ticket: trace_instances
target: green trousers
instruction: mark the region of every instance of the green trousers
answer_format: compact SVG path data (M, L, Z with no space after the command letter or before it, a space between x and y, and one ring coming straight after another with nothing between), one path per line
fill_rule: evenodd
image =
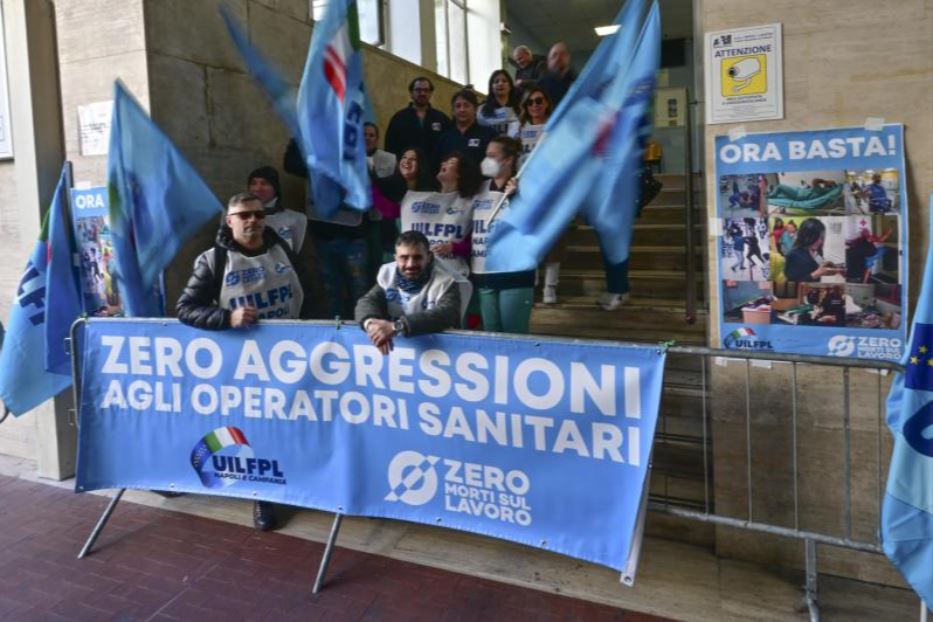
M503 289L482 288L478 289L480 309L484 331L525 334L529 332L530 317L532 308L534 291L532 287L526 287Z

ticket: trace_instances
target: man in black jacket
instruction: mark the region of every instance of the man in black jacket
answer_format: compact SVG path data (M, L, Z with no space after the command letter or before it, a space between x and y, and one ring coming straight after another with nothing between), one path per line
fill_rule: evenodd
M273 231L265 226L265 211L261 199L249 193L239 193L229 200L224 224L218 233L214 247L201 254L196 260L193 273L176 304L177 317L185 324L204 329L248 328L261 319L305 319L310 317L311 296L307 277L290 246ZM254 506L254 525L263 532L276 526L273 505L267 502L256 502Z
M406 149L415 147L420 149L429 158L433 159L439 138L451 125L451 119L445 114L429 105L435 87L427 77L417 77L409 84L410 104L393 115L387 129L385 139L385 149L400 159ZM438 164L432 159L428 164L428 170L436 172Z
M555 109L577 77L571 66L571 57L569 49L565 43L561 41L553 45L549 52L547 62L548 73L539 79L537 86L547 93Z

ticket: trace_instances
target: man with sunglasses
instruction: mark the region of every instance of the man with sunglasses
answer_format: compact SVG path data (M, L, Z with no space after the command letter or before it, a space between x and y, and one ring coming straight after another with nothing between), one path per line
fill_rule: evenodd
M307 276L291 247L270 228L265 227L266 213L261 199L250 193L239 193L229 200L224 222L219 231L213 248L207 250L197 258L192 275L176 304L177 319L188 325L204 329L218 330L231 328L246 329L262 319L308 319L311 312L311 299ZM254 524L257 529L264 531L275 528L273 505L267 502L256 502L254 506Z

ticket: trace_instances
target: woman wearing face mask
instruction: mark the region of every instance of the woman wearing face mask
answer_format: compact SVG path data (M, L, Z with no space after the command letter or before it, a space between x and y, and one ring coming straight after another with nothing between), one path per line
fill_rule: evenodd
M473 215L471 257L472 280L478 296L484 331L528 334L534 293L535 270L491 273L486 270L485 262L489 240L496 223L502 219L508 208L508 199L491 221L495 208L503 194L511 195L516 187L514 179L521 153L521 144L517 139L505 136L497 136L490 141L482 165L483 174L490 177L487 191L478 196L473 203Z
M516 135L522 145L522 157L520 163L522 165L541 139L546 124L550 116L552 108L550 100L546 92L536 87L529 91L522 103L522 111L520 117L520 125Z
M488 91L489 95L479 110L477 120L480 125L493 129L497 135L505 134L513 136L518 129L518 116L520 112L513 80L506 70L499 69L493 72L489 78Z
M472 159L474 163L478 163L485 157L485 151L490 139L496 135L495 131L490 128L479 125L476 121L476 116L478 104L476 93L470 89L463 89L454 94L452 102L454 125L442 134L439 140L436 161L440 162L447 158L452 152L457 151Z
M408 191L401 205L401 231L414 230L423 232L431 243L431 250L437 260L451 270L464 276L468 275L469 236L472 214L472 198L482 182L477 165L466 155L455 151L442 161L437 176L440 187L440 193Z

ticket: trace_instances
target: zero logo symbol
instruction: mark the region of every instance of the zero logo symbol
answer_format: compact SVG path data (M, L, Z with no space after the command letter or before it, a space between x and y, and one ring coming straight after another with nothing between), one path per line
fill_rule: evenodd
M855 351L856 345L855 337L844 335L835 335L828 341L828 354L832 356L845 357L852 355Z
M389 464L387 472L390 490L384 499L388 501L401 501L409 505L416 506L424 505L433 499L437 491L438 485L437 473L434 467L438 460L436 456L426 456L414 451L406 450L397 454Z

